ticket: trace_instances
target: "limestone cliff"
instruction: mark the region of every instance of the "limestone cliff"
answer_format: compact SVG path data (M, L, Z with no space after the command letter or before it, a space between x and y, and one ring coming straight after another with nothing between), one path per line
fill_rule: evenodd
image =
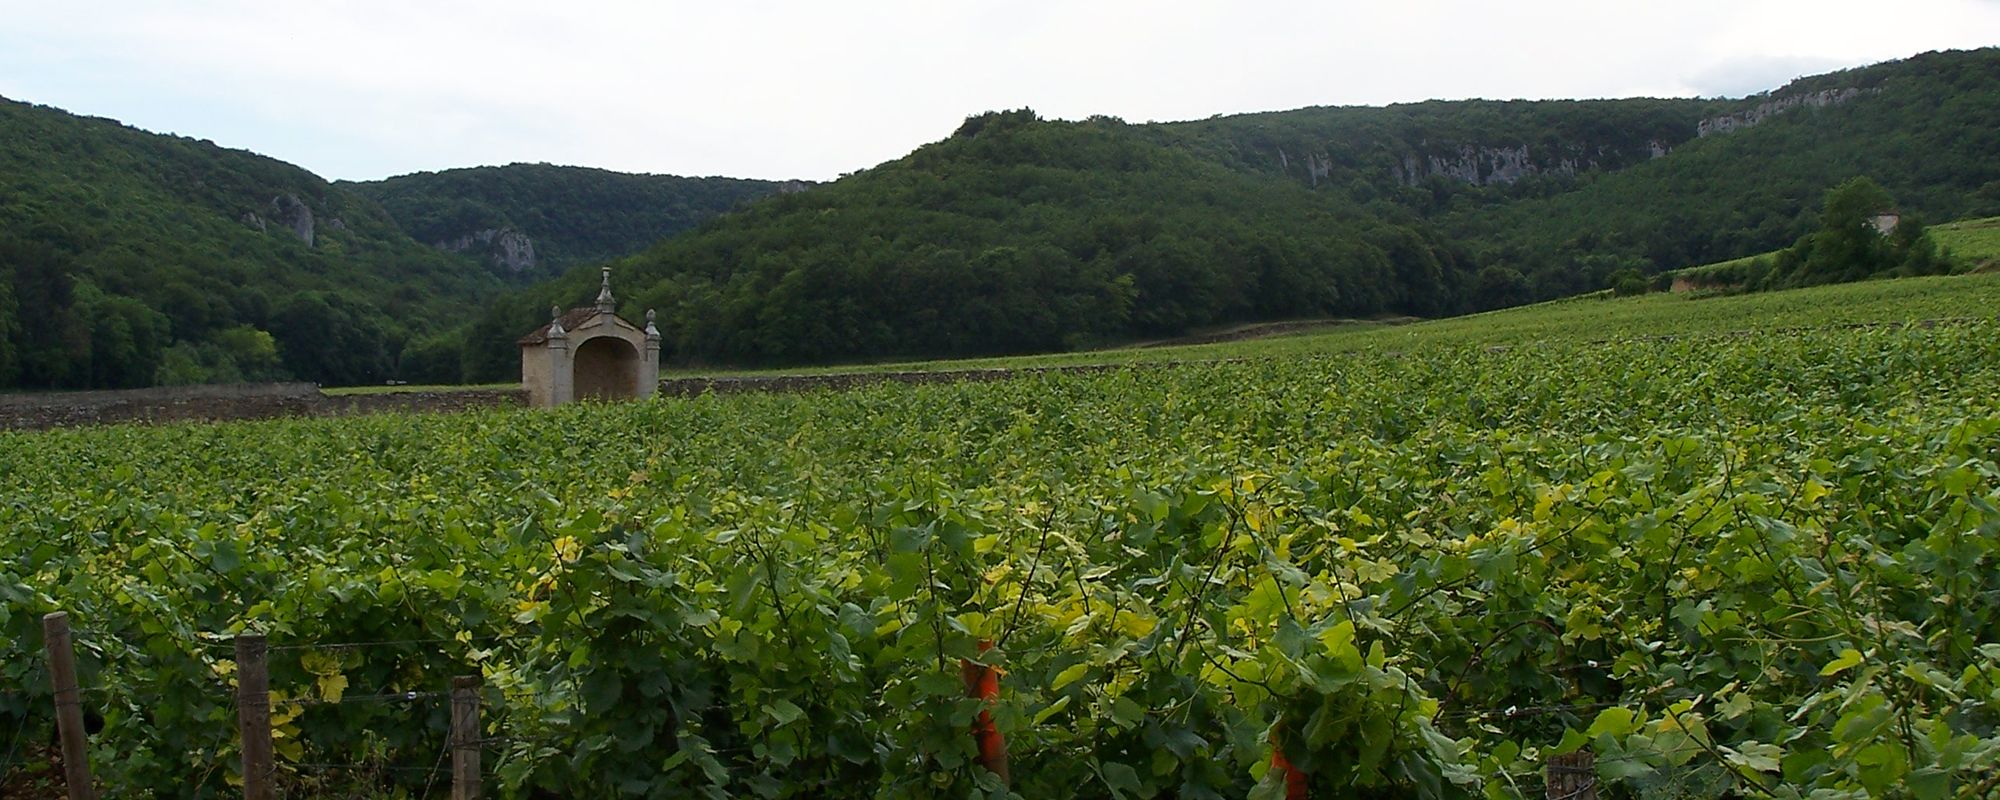
M1773 98L1743 111L1704 119L1697 125L1697 136L1704 137L1753 126L1781 113L1801 107L1820 108L1842 104L1850 101L1870 90L1849 87L1837 89L1827 89Z
M272 220L290 231L309 247L313 246L315 239L315 220L311 208L297 196L292 194L284 194L273 198L269 204L272 215Z
M538 264L532 238L513 228L486 228L450 240L431 243L438 249L454 253L482 253L490 263L511 275L519 275L534 270Z
M1596 160L1572 154L1540 163L1532 158L1529 145L1523 144L1511 147L1477 147L1462 145L1452 152L1422 156L1407 154L1392 169L1392 173L1399 184L1413 186L1430 177L1442 176L1452 180L1475 185L1510 184L1532 175L1545 174L1572 176L1579 171L1597 168Z

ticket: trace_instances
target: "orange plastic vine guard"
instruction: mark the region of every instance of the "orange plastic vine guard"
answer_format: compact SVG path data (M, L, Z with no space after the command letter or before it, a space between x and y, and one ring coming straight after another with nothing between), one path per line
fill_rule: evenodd
M1282 771L1286 782L1286 792L1285 796L1287 800L1304 800L1308 797L1306 776L1288 761L1274 735L1271 763L1272 768Z
M1003 783L1009 782L1008 757L1004 736L998 731L988 708L981 708L972 726L972 734L978 749L978 764L998 776ZM999 669L970 660L961 658L961 668L968 696L981 700L989 707L999 696ZM982 654L992 648L992 641L983 639L978 642L978 649Z

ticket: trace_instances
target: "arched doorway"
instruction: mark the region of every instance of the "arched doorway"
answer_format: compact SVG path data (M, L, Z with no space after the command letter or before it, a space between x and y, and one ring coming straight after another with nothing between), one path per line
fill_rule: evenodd
M593 399L603 401L634 398L639 394L640 353L630 343L618 337L604 336L586 340L575 351L573 379L575 399Z

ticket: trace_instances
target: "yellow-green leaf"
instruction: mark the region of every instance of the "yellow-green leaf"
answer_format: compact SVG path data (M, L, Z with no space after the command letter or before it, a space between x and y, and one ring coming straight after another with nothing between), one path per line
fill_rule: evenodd
M335 673L317 675L317 683L321 700L330 703L336 703L340 702L349 683L345 675L337 672Z
M1082 677L1088 670L1090 665L1086 663L1079 663L1061 671L1052 682L1049 687L1050 691L1058 690Z
M1850 647L1841 651L1838 657L1823 667L1819 673L1820 676L1832 676L1860 664L1864 656L1857 650Z

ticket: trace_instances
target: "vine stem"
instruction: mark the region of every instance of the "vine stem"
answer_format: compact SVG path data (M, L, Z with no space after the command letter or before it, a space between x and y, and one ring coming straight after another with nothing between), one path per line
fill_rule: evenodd
M1005 643L1015 630L1020 620L1035 572L1038 570L1053 528L1054 508L1052 504L1050 511L1044 518L1034 556L1031 560L1029 569L1022 579L1022 586L1007 626L1000 637L996 646L1004 648Z

